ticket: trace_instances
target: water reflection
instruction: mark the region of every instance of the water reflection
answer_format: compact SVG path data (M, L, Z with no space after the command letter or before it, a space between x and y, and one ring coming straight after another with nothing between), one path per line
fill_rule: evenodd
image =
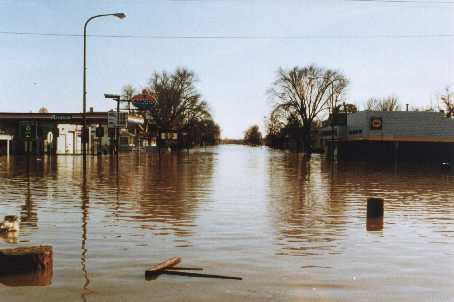
M139 155L135 157L120 157L120 172L116 178L110 181L116 188L115 195L116 202L113 210L119 217L133 219L141 222L141 228L151 231L156 235L166 235L173 234L178 238L179 246L190 245L190 241L182 241L183 238L191 237L194 225L195 213L199 202L206 199L209 195L210 186L213 170L213 154L209 153L174 154L170 153L162 153L159 157L156 153L142 159ZM121 211L121 207L128 201L136 204L138 211L134 213ZM131 172L131 168L135 170L133 175L126 173L122 174L121 170Z
M87 163L86 158L83 158L82 166L81 181L81 211L82 215L81 228L82 228L81 233L81 270L83 275L84 281L82 288L81 297L84 302L87 302L87 297L91 292L88 287L90 283L89 275L87 268L87 249L86 245L88 237L87 229L89 217L89 194L87 184Z
M366 230L369 231L382 231L384 226L384 218L382 217L378 218L367 218L366 225Z
M358 291L384 294L386 300L392 300L392 293L407 292L409 287L449 294L452 276L454 232L454 174L445 174L433 169L416 166L377 166L366 163L332 163L316 155L309 158L279 151L241 146L221 146L217 148L178 154L121 154L118 162L111 156L88 157L84 170L80 157L63 156L56 159L30 160L28 171L24 158L0 159L0 188L4 194L0 200L0 213L5 214L20 213L25 232L21 233L16 243L50 244L55 247L55 287L76 299L93 300L107 292L113 296L134 295L140 301L160 290L161 297L168 296L168 290L176 284L173 278L158 280L167 286L150 287L140 282L144 267L163 259L178 255L188 259L188 264L201 265L212 271L244 276L243 287L237 291L232 287L229 293L246 301L244 293L250 289L258 293L265 288L274 293L297 292L294 297L283 296L282 300L295 300L301 296L311 298L309 285L330 294L327 299L357 300ZM366 199L374 196L385 198L385 220L372 222L366 220ZM191 300L196 295L193 285L207 290L207 296L226 295L223 287L208 286L204 283L187 279L188 288L177 288L178 294ZM34 290L21 288L14 292L10 289L8 298L19 292L34 298ZM383 293L382 287L390 289L389 293ZM423 300L418 293L411 297ZM100 295L89 295L96 290Z
M8 275L0 275L0 283L6 286L13 287L36 286L48 286L51 284L53 276L53 269L48 269L34 272L18 274Z
M325 252L339 254L341 247L334 242L343 237L345 228L346 218L344 212L344 203L338 199L338 192L332 189L334 186L331 171L326 169L329 165L323 165L319 157L314 155L310 158L289 153L274 153L269 159L268 167L269 181L269 202L279 234L277 238L281 247L279 254L300 255L312 255Z
M324 253L333 254L341 253L344 249L343 241L349 234L345 231L358 224L364 231L381 231L384 227L384 220L366 220L366 201L368 197L378 196L385 199L385 219L389 225L401 221L423 219L429 222L428 226L446 237L454 236L454 231L446 230L446 224L454 225L454 207L448 205L454 194L451 188L454 179L452 174L445 175L438 168L399 165L376 165L368 163L333 163L318 156L306 157L297 157L293 154L272 152L268 163L269 185L269 204L278 233L277 240L281 248L279 254L298 255L320 255ZM441 217L444 223L439 223Z
M30 170L31 160L29 157L26 161L26 165L25 186L26 186L25 193L24 204L21 208L21 228L31 227L36 228L38 227L38 221L37 212L34 203L32 199L31 188L31 179Z

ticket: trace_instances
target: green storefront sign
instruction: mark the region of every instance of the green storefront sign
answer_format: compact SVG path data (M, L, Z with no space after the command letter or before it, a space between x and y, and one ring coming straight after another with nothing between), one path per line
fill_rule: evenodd
M25 123L20 123L19 127L19 131L20 137L24 139L25 140L30 140L36 137L35 136L36 131L35 127L32 123L24 122Z

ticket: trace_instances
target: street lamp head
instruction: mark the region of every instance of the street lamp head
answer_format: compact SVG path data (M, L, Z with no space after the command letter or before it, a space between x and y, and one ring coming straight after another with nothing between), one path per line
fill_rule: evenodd
M122 13L114 13L116 14L112 14L120 19L122 19L126 18L126 14Z

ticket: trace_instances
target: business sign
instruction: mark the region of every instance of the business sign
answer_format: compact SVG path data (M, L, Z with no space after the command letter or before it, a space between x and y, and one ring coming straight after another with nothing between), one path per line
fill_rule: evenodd
M165 132L161 133L161 139L164 140L177 140L178 138L178 134L175 132Z
M52 116L52 120L56 120L67 121L72 119L72 115L66 114L53 114Z
M19 127L19 132L21 137L26 140L30 140L34 138L35 136L35 127L32 123L28 122L20 122Z
M380 117L371 117L370 120L370 130L382 130L382 124L383 126L382 118Z

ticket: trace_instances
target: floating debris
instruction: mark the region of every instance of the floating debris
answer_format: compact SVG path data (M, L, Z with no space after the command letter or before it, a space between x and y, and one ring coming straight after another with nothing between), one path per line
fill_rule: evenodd
M204 268L190 267L176 267L181 261L181 257L173 257L162 262L152 267L145 272L145 276L147 280L153 280L157 278L160 274L174 275L192 277L209 278L224 279L239 280L243 279L240 277L229 276L199 273L189 272L185 272L185 270L190 271L200 271Z
M4 249L0 249L0 275L22 273L39 271L52 270L53 264L53 254L51 246L34 246L32 247L27 247Z

